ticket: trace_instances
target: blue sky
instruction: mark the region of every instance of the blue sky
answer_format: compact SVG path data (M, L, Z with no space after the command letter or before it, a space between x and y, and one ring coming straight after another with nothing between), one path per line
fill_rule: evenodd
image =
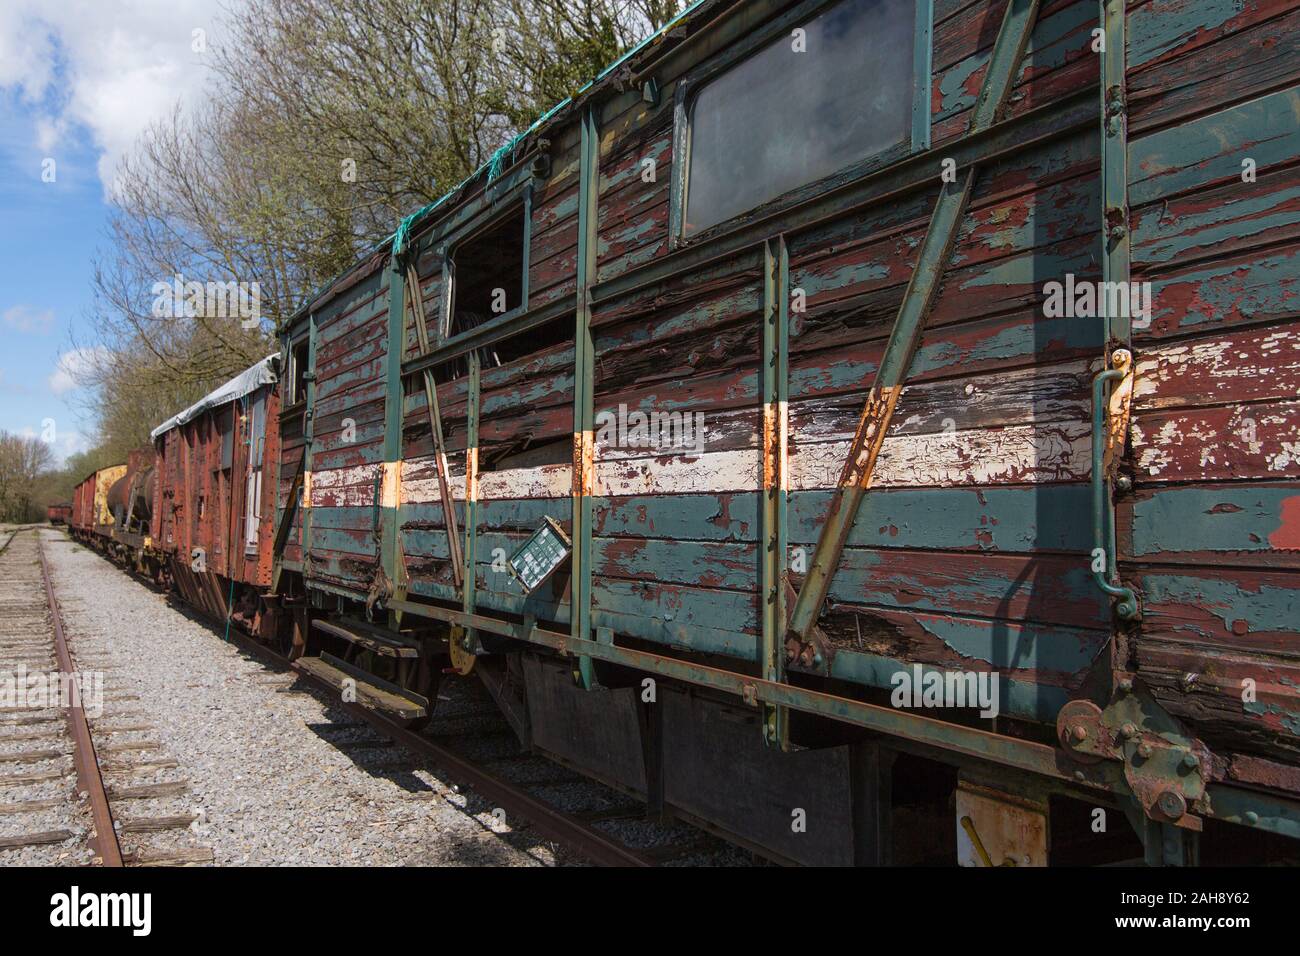
M93 444L92 423L77 407L78 395L68 375L60 373L60 357L71 348L72 339L87 340L84 318L90 306L92 256L102 238L107 211L97 170L98 151L84 134L67 136L53 151L55 182L42 182L43 153L39 147L35 118L10 90L0 97L0 296L0 429L12 432L42 434L45 419L54 419L54 449L58 458Z
M107 245L107 189L118 163L144 127L181 101L192 103L200 97L207 78L202 55L194 51L196 29L209 46L218 40L221 0L0 0L0 430L49 436L48 420L53 420L52 450L58 460L95 444L93 411L65 369L81 360L72 345L94 345L86 319L93 303L91 283L95 251ZM54 182L42 180L45 161L53 160Z

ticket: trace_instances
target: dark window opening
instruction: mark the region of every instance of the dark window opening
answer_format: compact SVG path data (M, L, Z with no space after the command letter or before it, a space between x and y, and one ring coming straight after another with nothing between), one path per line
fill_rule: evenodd
M573 438L571 433L558 438L546 440L525 447L520 444L490 448L480 447L479 472L497 472L513 469L573 463Z
M289 393L286 397L289 404L296 404L307 399L307 381L306 376L309 366L309 340L304 337L293 343L290 350Z
M454 251L454 312L451 324L451 336L461 334L523 306L524 237L525 233L524 207L521 203L497 223L459 244Z
M684 237L703 230L910 141L913 94L915 10L913 0L841 0L707 83L689 103L689 152L682 224Z

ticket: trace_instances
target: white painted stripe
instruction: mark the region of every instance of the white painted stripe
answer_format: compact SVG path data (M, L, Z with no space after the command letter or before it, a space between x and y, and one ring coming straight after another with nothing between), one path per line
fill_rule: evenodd
M1090 426L1082 421L896 436L885 440L876 464L872 487L928 487L1086 480L1090 469ZM596 462L594 495L604 497L655 494L712 494L760 490L762 483L762 450L737 449L693 455L672 455ZM572 467L566 463L479 474L479 500L556 499L572 495ZM835 489L852 442L846 441L794 445L789 450L788 488L793 491ZM436 472L431 456L403 462L401 501L405 504L438 502L439 498ZM455 500L464 500L464 476L452 474L449 483Z

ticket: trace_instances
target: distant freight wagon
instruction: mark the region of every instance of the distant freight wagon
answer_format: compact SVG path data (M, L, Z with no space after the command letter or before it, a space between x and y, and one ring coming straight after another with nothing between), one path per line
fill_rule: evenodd
M157 436L152 543L189 599L292 649L299 667L414 725L432 718L441 674L482 679L526 746L783 862L871 864L955 859L964 865L1284 859L1300 835L1300 250L1300 2L944 0L703 0L545 117L314 297L286 323L260 413L240 394L229 469L218 406ZM210 578L185 570L199 549Z

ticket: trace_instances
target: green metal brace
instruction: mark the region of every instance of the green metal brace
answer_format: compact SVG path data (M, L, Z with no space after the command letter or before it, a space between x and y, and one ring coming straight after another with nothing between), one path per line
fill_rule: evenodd
M395 245L389 264L389 300L387 338L387 358L385 380L385 425L381 482L384 469L391 467L401 468L404 393L402 362L405 344L406 285L403 253ZM380 509L381 549L377 557L393 593L387 597L405 597L407 583L404 578L400 559L401 545L398 516L400 501ZM396 629L400 622L400 612L390 612L390 626Z
M590 290L596 280L599 137L593 108L589 108L582 116L579 197L579 217L574 372L575 390L573 420L574 433L571 579L570 594L571 635L576 640L589 640L591 636L593 487L594 479L594 343L590 328L591 316ZM596 686L593 663L590 655L578 655L578 680L587 690Z
M804 582L791 613L789 634L801 644L808 643L871 479L875 461L930 310L939 288L974 184L977 168L973 164L959 181L943 183L918 258L862 416ZM991 54L969 130L972 135L992 126L1002 114L1037 18L1039 0L1010 0Z

